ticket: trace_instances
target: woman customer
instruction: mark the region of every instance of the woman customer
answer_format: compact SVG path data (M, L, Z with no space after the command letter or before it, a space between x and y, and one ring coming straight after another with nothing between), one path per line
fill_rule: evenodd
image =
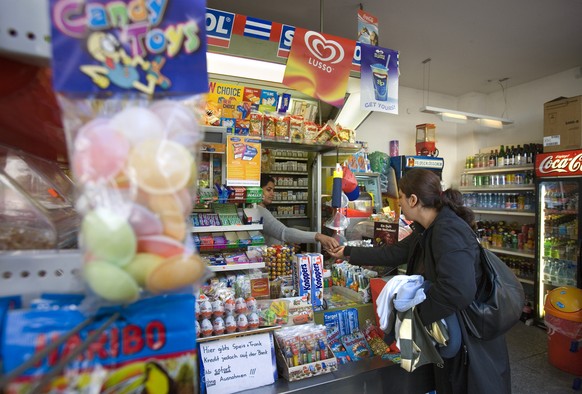
M423 325L428 325L456 312L458 321L463 322L459 312L468 306L473 300L482 275L478 243L476 238L473 212L462 205L462 196L459 191L451 189L442 191L439 177L433 171L422 169L411 169L399 181L399 203L406 218L413 221L414 233L395 244L377 248L364 248L341 246L329 253L336 258L347 258L353 265L379 265L396 266L407 263L407 275L419 274L431 283L424 301L416 306ZM507 347L503 335L488 342L471 337L461 322L462 344L455 357L444 359L444 368L433 367L436 388L438 393L511 393L510 370Z
M275 186L274 179L268 175L262 174L260 184L263 191L263 201L257 206L263 219L263 234L265 238L265 243L269 245L287 243L312 243L319 242L324 250L328 250L336 248L340 245L336 239L320 233L304 231L287 227L273 216L271 212L266 207L273 202L274 194L274 190Z

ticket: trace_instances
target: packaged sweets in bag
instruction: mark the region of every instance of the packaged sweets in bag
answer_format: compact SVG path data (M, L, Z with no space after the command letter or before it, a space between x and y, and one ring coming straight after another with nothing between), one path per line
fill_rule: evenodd
M200 0L164 0L153 2L118 1L113 3L93 0L82 1L50 0L53 52L53 84L58 98L66 136L70 163L77 194L76 207L82 216L79 240L83 253L83 276L93 297L112 303L129 303L147 295L181 291L190 287L205 275L206 267L197 253L189 231L191 211L196 194L199 143L203 139L199 126L206 114L202 95L209 88L206 66L205 2Z

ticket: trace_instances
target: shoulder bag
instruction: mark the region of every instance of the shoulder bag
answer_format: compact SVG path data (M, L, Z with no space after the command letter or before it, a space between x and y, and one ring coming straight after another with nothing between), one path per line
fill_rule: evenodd
M523 287L515 275L505 263L492 252L484 248L479 244L482 269L482 279L478 287L475 299L468 307L460 312L463 321L470 335L483 340L490 340L506 333L520 319L525 300Z

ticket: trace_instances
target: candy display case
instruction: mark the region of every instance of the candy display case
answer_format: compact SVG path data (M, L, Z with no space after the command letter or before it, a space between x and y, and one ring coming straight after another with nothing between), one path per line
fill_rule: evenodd
M76 239L79 223L79 217L73 205L73 183L56 164L9 147L0 145L0 250L60 249L74 247L76 243Z

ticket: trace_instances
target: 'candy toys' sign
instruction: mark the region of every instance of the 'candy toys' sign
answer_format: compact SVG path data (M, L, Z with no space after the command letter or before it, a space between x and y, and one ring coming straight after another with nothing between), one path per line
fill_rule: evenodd
M205 0L159 0L155 1L133 0L74 0L50 0L53 54L52 58L53 82L56 91L80 94L99 91L120 92L134 91L150 95L160 92L171 95L205 93L208 89L206 60Z
M201 385L205 387L208 394L219 393L231 393L254 388L274 383L277 377L276 365L273 338L270 333L263 333L229 339L223 339L200 344Z

